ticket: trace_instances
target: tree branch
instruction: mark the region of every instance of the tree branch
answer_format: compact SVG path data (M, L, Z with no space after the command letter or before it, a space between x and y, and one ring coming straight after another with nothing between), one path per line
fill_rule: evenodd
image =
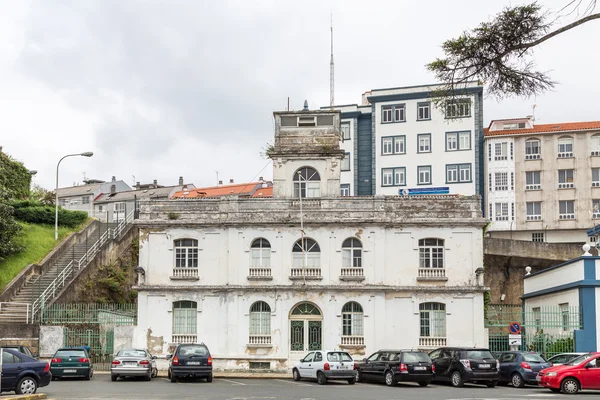
M536 46L562 33L592 20L600 19L600 13L596 13L583 18L578 20L546 35L532 42L519 45L512 48L511 50L528 49Z

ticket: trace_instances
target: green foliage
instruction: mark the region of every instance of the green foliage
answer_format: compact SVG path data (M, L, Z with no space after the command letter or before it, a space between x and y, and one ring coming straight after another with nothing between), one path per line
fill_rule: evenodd
M55 204L55 197L54 193L44 188L39 185L35 184L30 192L29 199L32 200L37 201L45 205L49 205L54 206Z
M178 213L173 212L169 212L167 215L169 220L176 220L180 218L180 214Z
M25 199L29 194L31 179L31 175L26 167L22 163L15 160L10 156L2 151L0 147L0 187L4 188L9 199Z
M574 341L573 337L568 337L560 338L555 340L550 334L544 334L542 330L540 330L529 343L529 349L543 354L547 357L566 352L575 352Z
M22 232L16 238L15 242L23 250L15 254L8 256L0 262L0 291L29 264L36 263L42 260L55 247L57 243L54 238L54 227L49 225L39 225L24 223L19 223ZM59 227L59 241L67 236L72 230L68 228Z
M15 218L21 221L42 224L55 224L55 207L44 205L38 201L30 200L23 200L21 201L15 201L10 204L15 208L14 214ZM59 226L65 226L73 228L81 224L88 219L87 212L67 210L59 207L58 214L58 220Z
M19 233L21 229L17 222L15 220L13 215L15 210L7 203L5 198L2 199L3 189L0 185L0 263L8 256L17 253L23 249L22 245L17 242L16 237Z
M488 310L491 303L491 295L490 291L486 291L485 293L484 291L484 321L488 321Z

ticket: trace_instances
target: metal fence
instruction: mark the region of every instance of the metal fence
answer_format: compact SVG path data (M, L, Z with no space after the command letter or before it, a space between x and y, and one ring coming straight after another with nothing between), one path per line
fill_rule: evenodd
M89 303L72 303L70 304L54 304L44 309L42 313L42 323L55 325L70 324L91 324L114 325L136 325L137 321L137 304Z
M64 346L90 346L90 357L95 371L105 371L110 370L111 363L113 358L114 348L114 329L102 329L100 325L94 329L64 328Z

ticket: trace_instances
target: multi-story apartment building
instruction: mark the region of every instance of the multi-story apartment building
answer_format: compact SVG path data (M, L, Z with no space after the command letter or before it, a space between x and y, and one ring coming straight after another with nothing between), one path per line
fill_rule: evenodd
M341 162L345 153L340 148L340 111L306 111L300 112L275 112L275 144L268 154L273 160L273 197L225 196L142 201L137 225L140 231L138 302L138 323L132 345L146 347L156 354L168 354L176 343L202 341L210 347L216 369L252 368L287 369L310 350L340 347L360 357L383 347L430 348L443 345L486 346L483 319L483 260L482 230L487 221L481 217L479 196L340 197Z
M342 111L342 130L343 142L341 146L346 155L342 162L341 185L341 195L357 196L362 195L394 195L432 193L445 193L466 195L483 194L483 87L473 84L456 91L455 99L446 105L446 110L440 110L433 100L436 91L441 89L442 85L429 85L372 90L363 94L361 106L356 104L336 106L335 109Z
M57 192L59 205L64 208L70 210L85 211L90 215L94 215L94 203L97 198L104 194L116 193L132 189L122 180L118 180L113 176L111 182L106 182L102 180L97 180L93 179L85 180L83 185L76 185L69 187L58 188Z
M492 121L485 131L486 171L486 204L491 224L487 231L494 237L543 242L588 242L586 230L600 222L600 121L546 124L535 124L532 117Z

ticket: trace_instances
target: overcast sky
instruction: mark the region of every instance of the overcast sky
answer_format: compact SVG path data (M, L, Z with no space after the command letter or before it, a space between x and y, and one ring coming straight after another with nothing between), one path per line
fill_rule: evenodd
M33 182L54 189L56 163L64 154L94 151L93 158L69 158L61 163L59 187L68 186L84 177L109 180L113 175L129 184L156 180L165 185L176 184L179 175L198 186L213 185L219 170L219 179L246 182L259 175L271 177L271 166L261 153L273 137L272 111L285 109L289 95L292 109L300 109L305 98L312 109L329 104L329 18L333 10L337 104L358 103L363 92L370 89L433 83L435 78L423 66L442 54L440 44L500 11L508 1L454 0L336 1L218 1L48 0L42 1L8 0L0 2L0 144L6 152L38 172ZM544 43L535 53L536 63L560 83L554 92L532 99L486 100L484 107L485 124L492 119L529 115L535 102L537 123L546 123L600 119L600 91L598 39L600 35L600 22L593 21ZM549 9L556 11L569 0L541 1ZM574 14L562 20L565 24L577 18Z

